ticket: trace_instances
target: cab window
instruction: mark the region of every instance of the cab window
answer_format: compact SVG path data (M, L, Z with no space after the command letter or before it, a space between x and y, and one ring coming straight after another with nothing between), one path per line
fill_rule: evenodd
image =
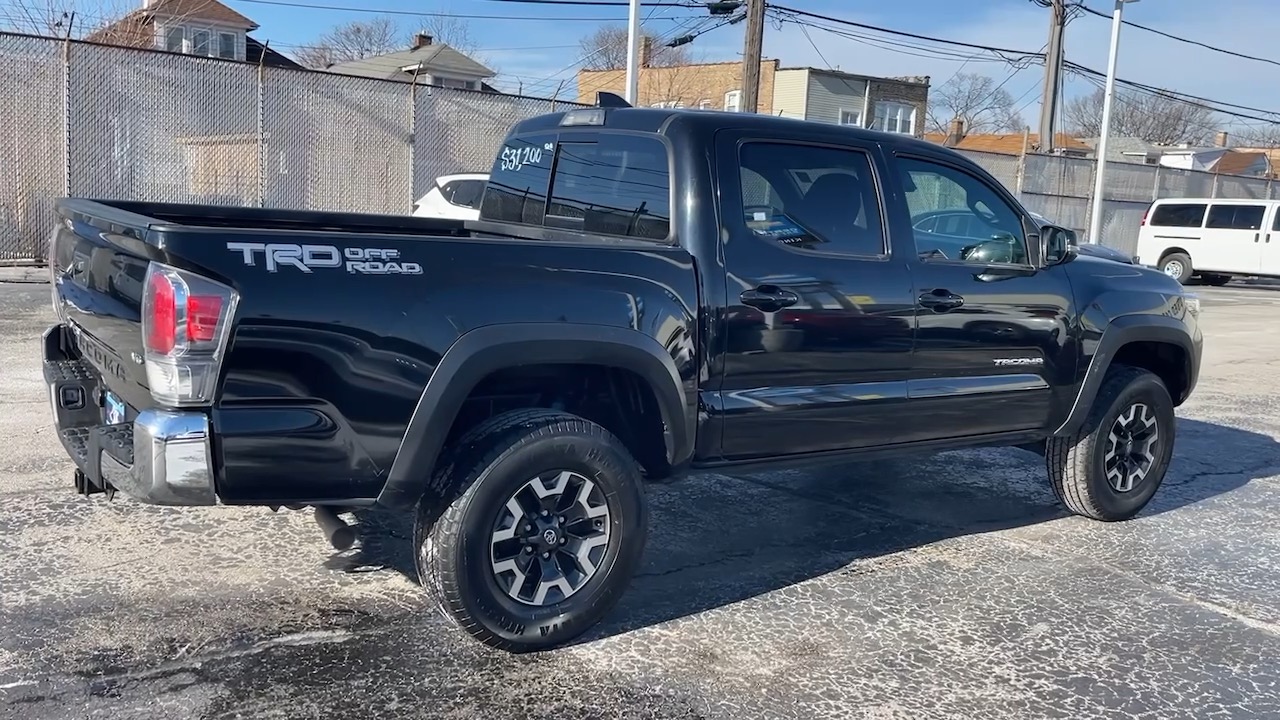
M917 252L924 261L959 261L979 263L1027 264L1029 260L1021 214L1008 204L997 191L975 176L950 166L913 158L899 158L899 172L910 215Z

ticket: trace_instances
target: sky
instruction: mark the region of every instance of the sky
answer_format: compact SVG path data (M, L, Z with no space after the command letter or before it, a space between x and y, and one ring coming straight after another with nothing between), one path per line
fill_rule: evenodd
M444 13L466 18L484 61L499 72L500 88L531 95L574 94L574 72L582 54L577 41L601 24L625 24L627 7L554 7L501 0L223 0L262 26L253 35L283 51L312 43L328 29L342 22L376 17L380 10L404 24L406 34L422 20L413 13ZM1018 68L1004 61L954 48L943 58L934 50L884 45L882 34L849 28L863 38L842 37L819 28L770 23L765 32L765 55L787 66L833 67L861 74L889 76L929 75L935 88L959 72L979 72L993 77L1017 99L1024 118L1034 127L1038 118L1043 67ZM777 4L852 21L963 42L1036 52L1047 42L1050 11L1029 0L776 0ZM1122 78L1219 101L1280 113L1280 65L1232 57L1125 26L1122 33L1117 75ZM1143 0L1125 4L1125 19L1178 36L1280 62L1280 13L1275 13L1275 0ZM1109 19L1085 15L1069 22L1065 43L1068 60L1105 72L1111 25ZM710 24L705 10L641 5L646 30L666 39ZM702 60L735 60L742 54L743 23L704 32L689 47ZM1096 86L1079 77L1069 77L1065 92L1068 97L1093 91ZM140 0L77 0L91 15L93 6L142 4ZM1109 15L1115 4L1109 0L1086 0L1086 5ZM1235 119L1230 129L1267 124L1263 121ZM346 11L289 5L344 6ZM48 0L0 0L0 20L6 3ZM1262 112L1239 110L1243 114L1266 117Z

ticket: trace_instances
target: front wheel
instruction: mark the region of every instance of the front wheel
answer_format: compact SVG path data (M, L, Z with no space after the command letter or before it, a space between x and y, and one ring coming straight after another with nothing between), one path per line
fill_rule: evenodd
M1163 382L1154 374L1141 368L1114 366L1108 371L1084 426L1072 436L1050 438L1045 455L1050 482L1058 498L1071 513L1103 521L1127 520L1140 512L1151 499L1162 482L1171 458L1176 429L1172 400Z
M523 410L498 415L463 435L441 461L432 487L449 489L442 499L429 492L420 505L414 530L419 579L435 596L444 612L475 638L495 648L515 652L542 650L568 642L595 625L618 601L640 561L647 534L647 511L639 468L624 446L604 428L572 414L542 410Z

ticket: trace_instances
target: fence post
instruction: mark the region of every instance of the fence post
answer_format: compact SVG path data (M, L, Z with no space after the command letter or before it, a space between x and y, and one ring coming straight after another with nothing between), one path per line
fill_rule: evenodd
M1027 143L1024 135L1024 143L1018 158L1018 163L1016 168L1015 185L1016 195L1021 202L1023 197L1024 181L1027 163Z
M72 76L71 67L71 41L69 35L64 39L62 56L63 64L63 140L62 144L64 152L62 174L63 186L62 191L63 197L69 197L71 193L71 104L72 100L71 85Z
M258 66L257 81L257 119L258 153L258 196L257 201L258 207L265 207L265 201L267 178L267 147L265 123L265 87L267 78L265 62L266 52L265 46Z
M1162 165L1157 164L1155 167L1154 179L1151 199L1153 202L1159 199L1160 183L1162 175Z
M1219 175L1215 172L1213 176L1212 188L1210 198L1218 198L1219 182Z

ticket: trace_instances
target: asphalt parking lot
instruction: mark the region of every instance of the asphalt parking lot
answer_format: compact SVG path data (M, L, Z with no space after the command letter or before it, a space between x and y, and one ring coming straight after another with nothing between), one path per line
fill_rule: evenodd
M407 526L398 517L366 516L363 546L334 554L306 513L257 509L166 509L74 495L69 463L52 433L39 365L38 337L51 318L45 284L0 284L0 718L339 718L350 717L617 718L1049 718L1280 718L1280 443L1280 287L1201 288L1207 353L1197 393L1180 411L1176 457L1164 486L1144 515L1126 524L1101 524L1063 515L1054 502L1039 459L1018 450L965 451L911 461L875 462L834 470L741 476L705 475L651 488L654 530L645 567L612 617L581 643L552 653L517 657L491 652L465 639L425 604L410 573Z

